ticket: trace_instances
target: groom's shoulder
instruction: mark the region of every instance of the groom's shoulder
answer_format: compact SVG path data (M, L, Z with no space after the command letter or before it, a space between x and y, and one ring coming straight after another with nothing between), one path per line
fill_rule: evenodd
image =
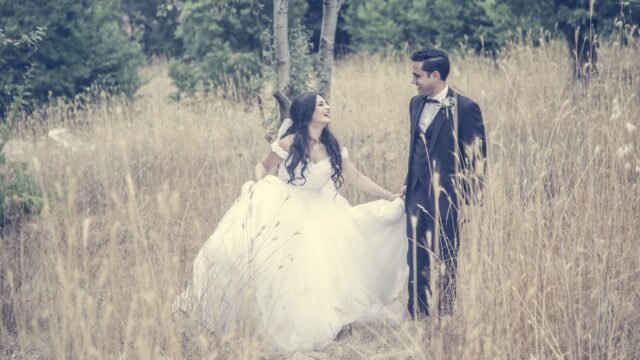
M469 98L469 97L462 94L458 90L454 90L458 96L458 105L457 105L460 110L460 114L466 113L469 111L473 112L471 113L476 113L480 111L480 105L474 101Z
M458 102L460 105L464 106L468 106L476 104L477 105L474 101L459 90L454 88L451 89L457 94Z

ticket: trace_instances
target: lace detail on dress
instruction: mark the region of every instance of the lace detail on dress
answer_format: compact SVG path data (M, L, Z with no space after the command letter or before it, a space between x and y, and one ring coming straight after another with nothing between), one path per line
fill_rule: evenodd
M280 145L278 140L277 140L271 144L271 150L283 159L285 159L289 156L288 152L283 149Z

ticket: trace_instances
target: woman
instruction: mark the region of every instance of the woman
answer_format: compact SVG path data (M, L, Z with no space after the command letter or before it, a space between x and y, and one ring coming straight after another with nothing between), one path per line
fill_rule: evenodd
M405 314L403 304L396 300L403 288L407 274L404 205L397 195L381 187L358 171L327 126L330 122L330 107L319 94L307 93L294 99L290 109L292 124L281 138L271 145L271 149L255 167L257 182L244 184L242 193L220 222L214 233L202 247L194 262L193 284L183 296L181 305L190 304L188 311L196 311L208 326L219 325L228 331L239 324L256 323L263 338L272 340L278 347L288 352L320 348L332 341L344 325L383 314L397 320ZM385 199L353 207L337 192L345 181L366 192ZM267 174L279 164L277 177Z

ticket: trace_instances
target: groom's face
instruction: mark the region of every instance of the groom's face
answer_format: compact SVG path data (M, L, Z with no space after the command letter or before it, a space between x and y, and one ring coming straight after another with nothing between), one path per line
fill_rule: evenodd
M437 79L432 72L431 74L422 69L423 61L412 62L412 84L416 86L419 94L425 96L433 96L436 88L437 88Z

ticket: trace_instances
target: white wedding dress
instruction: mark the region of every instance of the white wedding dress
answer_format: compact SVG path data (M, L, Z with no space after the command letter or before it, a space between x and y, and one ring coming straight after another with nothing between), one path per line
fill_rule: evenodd
M393 201L379 200L352 207L345 198L337 194L331 179L332 170L329 158L317 163L310 163L305 173L306 181L298 180L293 184L287 184L289 176L284 166L280 166L277 177L270 175L254 183L248 182L243 186L241 194L221 220L213 234L201 248L195 259L192 284L178 299L177 306L194 315L208 327L224 331L231 331L249 323L255 324L260 337L289 352L322 348L334 339L343 326L354 321L367 321L381 317L398 323L405 315L405 303L401 298L408 273L404 205L401 199ZM285 160L288 154L275 142L270 148ZM345 148L341 156L348 156Z

